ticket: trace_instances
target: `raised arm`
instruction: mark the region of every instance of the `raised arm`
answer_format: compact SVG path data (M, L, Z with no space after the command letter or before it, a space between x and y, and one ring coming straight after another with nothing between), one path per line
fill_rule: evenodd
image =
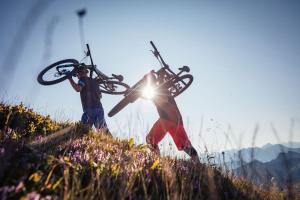
M76 92L80 92L81 91L83 86L75 83L76 82L72 79L71 75L69 78L68 76L68 79L71 85L74 89Z

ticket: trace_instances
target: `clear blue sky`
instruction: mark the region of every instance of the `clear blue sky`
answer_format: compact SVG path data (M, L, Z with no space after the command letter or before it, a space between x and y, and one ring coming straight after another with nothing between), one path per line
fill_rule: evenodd
M150 52L151 47L148 41L153 40L168 64L175 70L183 65L189 65L194 78L192 86L176 99L181 110L188 133L193 143L199 151L203 151L205 143L210 150L217 149L232 148L236 146L250 146L255 126L258 122L260 128L255 142L258 146L269 142L274 143L278 142L270 127L271 122L276 128L281 141L289 141L291 119L295 119L292 141L300 141L300 24L300 2L275 0L271 1L252 0L204 1L141 1L136 0L108 1L91 0L45 1L29 18L29 23L26 23L26 17L32 7L37 1L2 0L0 4L0 21L1 31L0 59L1 81L7 81L6 86L0 89L0 98L16 103L22 101L44 114L49 114L58 119L79 120L82 112L79 94L72 89L67 81L53 86L40 86L36 80L37 73L46 66L60 59L69 58L82 59L82 50L80 44L78 20L75 11L82 8L88 9L84 22L85 40L90 44L95 62L103 72L108 74L115 73L124 75L126 82L132 85L151 69L158 69L159 65ZM112 118L107 118L108 124L117 136L124 138L135 137L138 142L145 142L145 135L158 116L154 107L150 102L139 100ZM102 103L107 113L122 97L104 95ZM166 149L171 141L168 136L162 144ZM231 138L227 143L225 134ZM10 74L12 67L16 70ZM4 78L9 74L9 79ZM203 125L200 131L201 121ZM11 55L10 60L6 58Z

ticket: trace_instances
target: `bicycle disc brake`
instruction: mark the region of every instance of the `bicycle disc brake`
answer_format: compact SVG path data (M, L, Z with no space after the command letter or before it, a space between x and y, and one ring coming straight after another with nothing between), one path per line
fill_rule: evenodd
M54 77L59 77L68 73L69 71L65 69L61 70L63 71L58 70L54 75Z
M181 83L175 83L174 85L170 87L170 92L173 93L179 92L183 87L179 84Z

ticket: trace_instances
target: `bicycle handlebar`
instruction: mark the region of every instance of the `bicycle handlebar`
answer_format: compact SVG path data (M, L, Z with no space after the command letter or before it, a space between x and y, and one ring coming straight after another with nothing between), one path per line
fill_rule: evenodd
M91 64L93 68L95 68L94 65L92 57L89 46L89 44L86 44L88 52L89 53L87 53L90 58ZM90 72L90 77L92 77L93 71L92 69Z
M161 56L159 52L153 42L154 41L150 41L150 43L154 49L153 55L154 53L155 57L159 58L159 59L162 63L165 68L169 68L169 67L165 62Z
M156 47L153 42L154 41L150 41L150 43L156 52L158 53L158 51Z

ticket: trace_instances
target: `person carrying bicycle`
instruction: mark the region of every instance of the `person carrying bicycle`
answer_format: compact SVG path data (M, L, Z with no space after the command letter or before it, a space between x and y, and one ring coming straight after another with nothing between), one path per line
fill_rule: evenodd
M157 109L159 115L159 119L155 123L146 137L146 142L153 147L155 151L159 153L158 143L163 139L167 132L171 135L178 149L186 152L190 156L192 160L196 162L200 162L197 152L189 140L183 125L182 117L174 98L168 89L169 85L166 84L165 79L165 73L160 73L158 74L153 71L151 71L146 77L156 87L155 91L155 95L152 100Z
M83 113L81 118L81 122L91 128L94 125L96 129L104 129L106 134L110 135L111 137L111 134L108 129L107 126L104 116L104 111L100 100L102 97L98 84L96 80L88 76L89 70L83 67L82 67L77 70L76 75L79 78L78 83L75 83L75 82L70 74L68 77L68 79L71 85L74 89L75 91L80 92L81 101L83 110Z

